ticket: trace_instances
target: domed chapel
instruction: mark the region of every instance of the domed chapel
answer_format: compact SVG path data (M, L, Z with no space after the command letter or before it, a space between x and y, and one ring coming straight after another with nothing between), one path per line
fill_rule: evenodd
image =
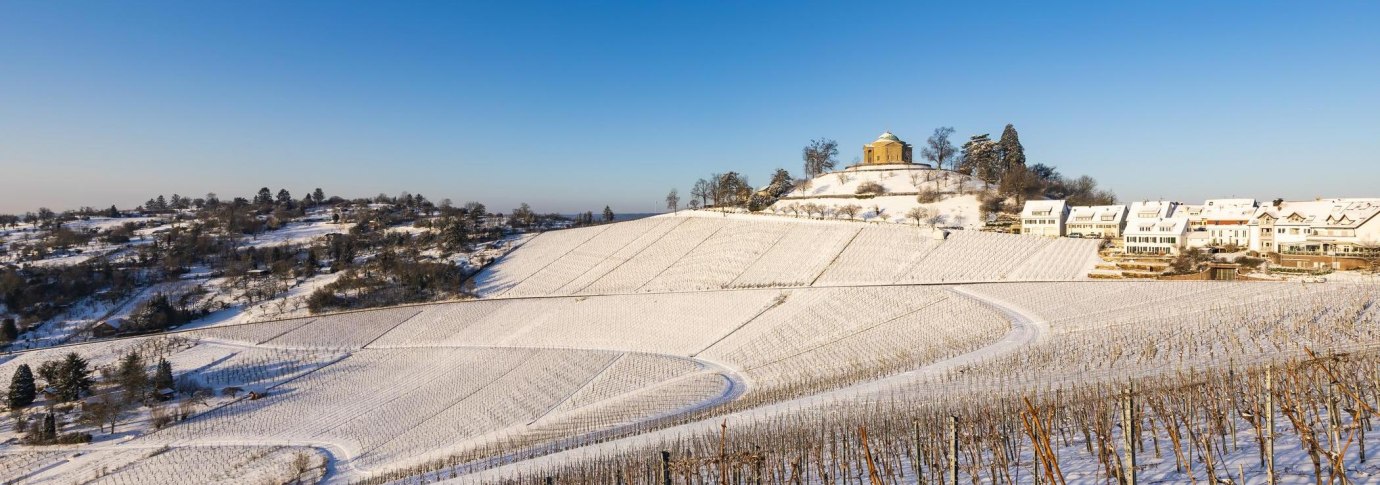
M863 164L868 165L893 164L907 164L912 163L912 146L902 141L895 135L887 131L880 135L877 140L864 146Z

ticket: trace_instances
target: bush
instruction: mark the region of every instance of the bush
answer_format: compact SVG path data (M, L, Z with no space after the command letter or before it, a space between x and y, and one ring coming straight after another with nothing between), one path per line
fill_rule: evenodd
M878 183L869 181L870 182L864 182L859 185L855 192L856 195L873 195L873 196L885 194L886 192L885 188Z
M936 190L927 188L919 192L917 196L917 202L922 203L934 203L942 200L942 194Z
M173 416L169 415L166 411L161 408L152 409L150 421L154 429L159 430L163 429L173 422Z
M324 288L316 289L308 298L307 307L311 313L317 313L330 308L342 306L345 304L344 300L337 296L334 292Z
M93 436L88 433L67 433L59 436L55 442L55 444L67 445L68 444L86 444L92 442Z
M1236 258L1234 262L1245 268L1252 270L1257 270L1264 261L1264 259L1245 256Z

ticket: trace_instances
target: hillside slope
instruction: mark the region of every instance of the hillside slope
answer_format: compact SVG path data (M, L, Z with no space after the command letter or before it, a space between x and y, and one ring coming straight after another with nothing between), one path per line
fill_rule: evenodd
M542 233L475 277L476 292L483 297L510 297L611 294L743 288L901 284L944 284L1007 281L1063 281L1083 279L1096 260L1097 240L1059 239L958 230L941 239L928 227L737 215L687 211L637 221Z

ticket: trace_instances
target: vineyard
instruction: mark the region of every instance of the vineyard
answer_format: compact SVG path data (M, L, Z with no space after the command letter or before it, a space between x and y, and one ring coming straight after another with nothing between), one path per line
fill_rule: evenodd
M1053 239L957 230L945 239L924 228L817 220L796 221L748 220L687 213L678 217L660 217L627 223L541 234L475 278L479 294L491 297L574 295L830 285L961 283L1004 281L1065 281L1080 278L1093 268L1098 240Z
M201 328L0 356L0 375L78 352L100 372L135 351L151 362L166 357L183 387L211 390L203 401L164 405L186 418L153 427L154 412L125 416L117 433L83 427L97 438L88 445L25 446L12 439L0 448L0 481L59 483L427 483L444 480L483 483L672 483L1060 483L1117 482L1135 473L1148 482L1259 481L1273 469L1285 484L1334 477L1360 483L1380 474L1363 460L1380 382L1380 307L1375 284L1236 282L1103 282L1082 280L1096 252L1096 242L962 231L939 237L924 228L800 219L766 220L698 215L661 217L539 234L477 276L473 286L485 298ZM12 417L1 429L14 437Z

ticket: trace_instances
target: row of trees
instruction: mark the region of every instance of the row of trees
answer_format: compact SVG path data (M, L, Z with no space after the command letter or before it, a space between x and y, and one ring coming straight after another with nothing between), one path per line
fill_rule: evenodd
M1027 166L1027 158L1014 125L1007 124L998 140L992 140L989 134L974 135L959 148L950 139L956 131L951 127L936 128L921 150L921 157L938 169L948 168L995 185L1000 195L1014 200L1017 207L1030 197L1065 199L1075 205L1101 205L1115 203L1116 197L1112 192L1099 188L1095 180L1087 176L1064 178L1053 166L1039 163ZM777 169L769 186L763 191L755 191L748 185L747 178L735 172L715 174L695 182L690 191L689 207L745 207L755 211L765 208L790 191L837 166L838 142L827 138L812 139L802 150L804 179L794 180L785 169ZM666 197L667 210L678 210L681 198L674 188ZM874 193L860 188L860 194Z
M753 194L753 190L746 176L731 171L723 174L712 174L707 178L701 178L693 184L690 193L692 198L690 202L692 208L705 207L734 206L744 206Z

